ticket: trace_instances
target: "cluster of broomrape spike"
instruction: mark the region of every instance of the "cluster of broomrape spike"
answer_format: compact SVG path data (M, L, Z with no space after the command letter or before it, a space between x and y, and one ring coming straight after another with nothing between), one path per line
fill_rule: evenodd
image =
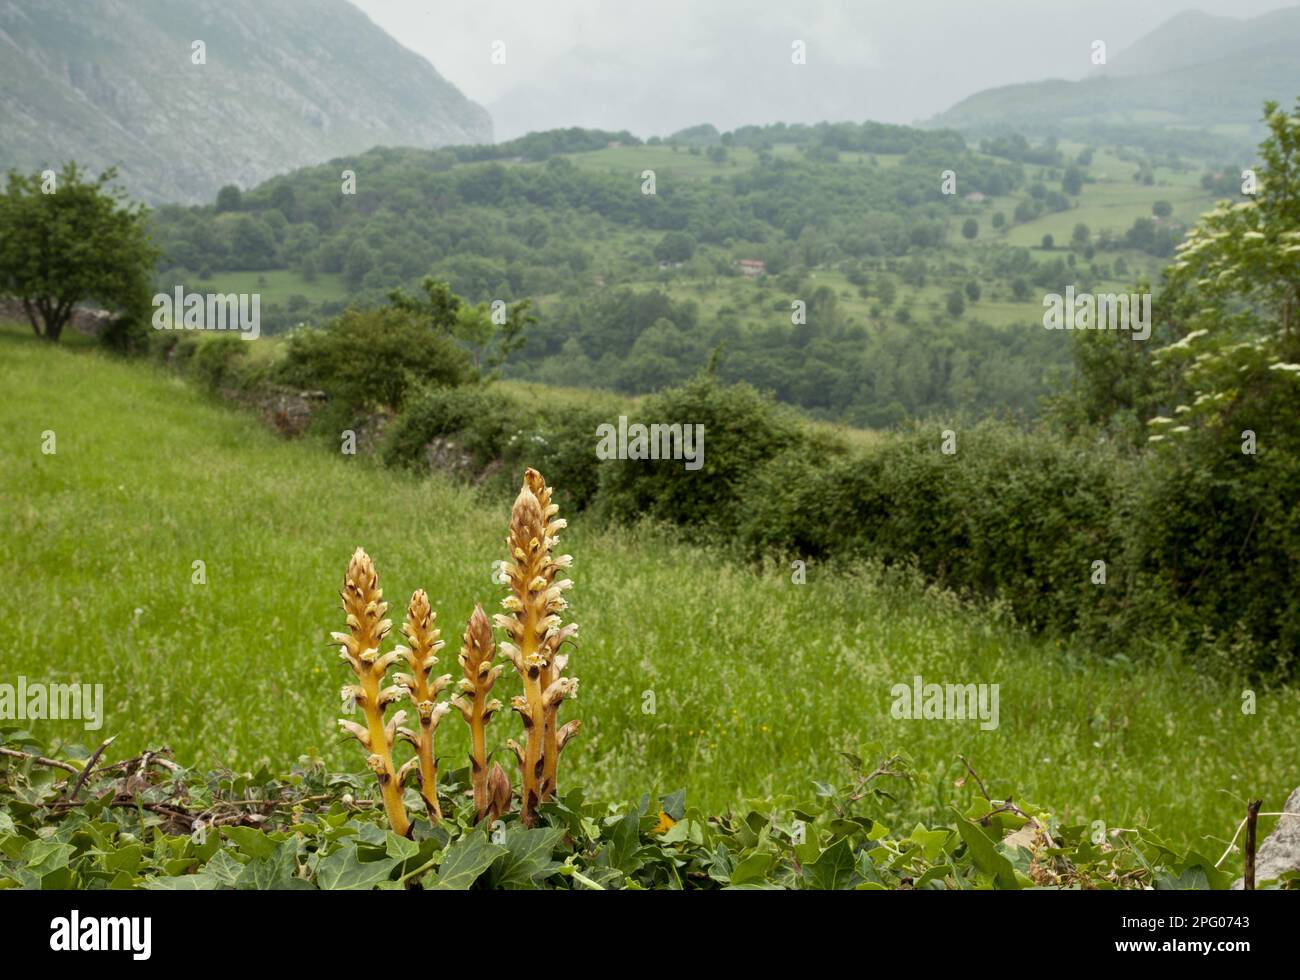
M367 765L376 775L388 820L396 833L407 837L412 826L403 803L403 786L414 772L428 818L435 823L440 819L434 735L441 719L455 707L469 726L473 800L478 819L495 819L510 810L512 789L508 776L487 750L486 728L502 702L489 696L504 667L492 663L497 650L492 625L479 604L469 619L457 660L463 674L450 701L437 701L440 694L452 681L451 675L432 676L443 642L426 592L418 589L411 597L402 631L409 645L380 652L392 626L372 559L359 547L350 561L341 595L348 631L331 634L357 681L342 688L344 707L361 709L366 724L340 718L338 723L358 740L367 753ZM522 680L523 694L511 698L511 706L523 720L524 746L508 741L520 765L520 816L526 826L534 825L538 804L555 797L558 756L579 727L576 719L560 725L557 717L563 701L576 695L577 679L563 676L568 657L559 648L576 634L578 625L561 623L570 581L555 577L572 563L569 555L555 555L559 531L566 526L540 473L529 468L511 512L503 574L510 590L494 623L510 638L499 646ZM404 727L408 712L399 710L386 719L388 706L406 697L413 708L417 729ZM409 742L416 754L395 770L392 750L398 740ZM409 669L387 682L388 669L401 660Z

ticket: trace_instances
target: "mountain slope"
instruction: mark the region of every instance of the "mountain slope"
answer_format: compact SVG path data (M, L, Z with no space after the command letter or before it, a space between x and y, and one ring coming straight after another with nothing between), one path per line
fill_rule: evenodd
M0 0L0 167L29 169L75 159L96 169L116 163L128 190L147 201L209 199L225 183L251 186L281 171L382 144L431 146L489 141L491 119L419 56L402 47L344 0L163 0L86 0L73 8L32 0ZM193 41L206 44L206 64L191 63Z
M1300 62L1293 54L1300 46L1300 8L1289 8L1248 20L1213 17L1197 12L1179 15L1113 57L1108 64L1081 81L1052 80L994 88L974 94L928 121L927 125L978 134L1009 128L1024 132L1080 138L1124 138L1140 143L1158 141L1171 132L1192 129L1215 132L1237 147L1249 148L1258 138L1262 102L1272 98L1289 106L1300 90Z

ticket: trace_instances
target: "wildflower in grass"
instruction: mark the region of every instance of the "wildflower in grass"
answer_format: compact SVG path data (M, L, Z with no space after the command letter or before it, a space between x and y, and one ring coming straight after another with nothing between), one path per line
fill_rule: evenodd
M486 746L486 726L501 706L499 699L488 700L488 695L502 671L502 666L493 666L494 647L491 626L481 606L476 604L465 633L458 660L464 675L458 682L459 692L450 701L461 713L471 730L470 762L474 804L480 821L486 816L494 801L494 796L489 787L489 756ZM491 775L497 778L495 788L499 793L501 780L505 781L505 807L509 805L510 787L508 778L498 764Z
M417 754L398 771L398 783L402 785L408 772L414 770L419 772L421 794L431 820L435 822L442 817L437 795L437 772L434 754L434 734L440 720L451 708L451 704L436 701L437 695L452 681L449 673L432 679L432 671L437 662L436 653L445 645L440 638L440 630L435 627L436 617L424 590L417 590L411 598L403 631L411 647L398 646L395 652L404 657L411 669L411 674L399 673L395 678L398 684L406 689L417 714L420 728L418 733L405 728L398 728L398 734L415 748Z
M350 561L341 595L348 632L333 632L331 638L340 645L340 657L348 662L358 682L343 689L345 703L359 705L367 722L364 726L346 719L339 719L339 724L359 741L368 754L367 765L377 776L387 817L395 832L403 836L409 835L410 824L404 809L400 784L393 769L391 749L397 729L405 718L405 711L399 711L386 724L385 713L387 706L402 695L398 686L383 686L387 670L398 658L398 652L380 653L380 647L391 628L391 621L383 617L389 605L383 601L377 572L372 561L362 548L358 548Z
M577 720L558 727L557 714L562 701L576 694L577 679L562 676L568 656L558 652L562 644L577 633L577 624L562 625L561 614L567 606L563 593L573 585L567 578L556 582L556 574L571 565L571 556L552 554L566 522L554 516L559 512L540 473L530 468L525 471L523 484L512 509L507 540L509 559L502 568L511 592L501 603L507 613L495 616L496 624L511 637L500 647L514 665L524 684L524 694L512 699L511 707L520 715L525 731L525 745L522 749L512 739L509 743L521 766L521 816L526 826L534 823L536 805L554 795L559 752L578 729Z

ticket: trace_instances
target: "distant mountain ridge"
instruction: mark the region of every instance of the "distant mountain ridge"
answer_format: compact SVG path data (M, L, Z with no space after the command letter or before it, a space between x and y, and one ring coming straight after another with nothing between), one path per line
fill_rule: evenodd
M486 110L466 98L423 58L401 46L346 0L82 0L74 5L32 0L0 0L0 168L34 169L74 159L96 170L115 163L127 188L135 196L150 202L211 200L219 186L232 183L248 188L280 172L383 145L430 147L491 141L493 124ZM206 64L192 64L192 43L199 39L206 45Z
M1119 52L1080 81L1052 80L998 87L974 94L926 122L926 126L957 129L973 136L1007 128L1041 135L1116 138L1125 134L1138 139L1144 130L1153 135L1203 130L1216 135L1222 146L1249 147L1260 137L1261 105L1268 98L1289 106L1300 92L1300 6L1242 20L1190 11L1176 16Z

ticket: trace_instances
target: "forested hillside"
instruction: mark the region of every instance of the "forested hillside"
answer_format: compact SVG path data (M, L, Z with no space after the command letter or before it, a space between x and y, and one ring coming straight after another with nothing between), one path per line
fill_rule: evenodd
M1170 254L1186 223L1209 204L1235 166L1120 149L998 137L971 148L957 134L867 123L748 127L724 134L707 125L643 143L629 134L579 130L535 134L508 143L437 150L379 149L273 179L247 192L227 186L212 206L160 208L155 223L165 255L159 284L262 292L266 330L273 333L338 312L348 303L380 302L390 289L432 274L475 302L533 300L528 344L507 368L540 380L642 393L685 380L718 352L719 376L753 383L819 416L878 427L932 412L1032 411L1069 354L1041 325L1042 294L1098 286L1122 289ZM355 175L355 194L343 192L348 173Z

